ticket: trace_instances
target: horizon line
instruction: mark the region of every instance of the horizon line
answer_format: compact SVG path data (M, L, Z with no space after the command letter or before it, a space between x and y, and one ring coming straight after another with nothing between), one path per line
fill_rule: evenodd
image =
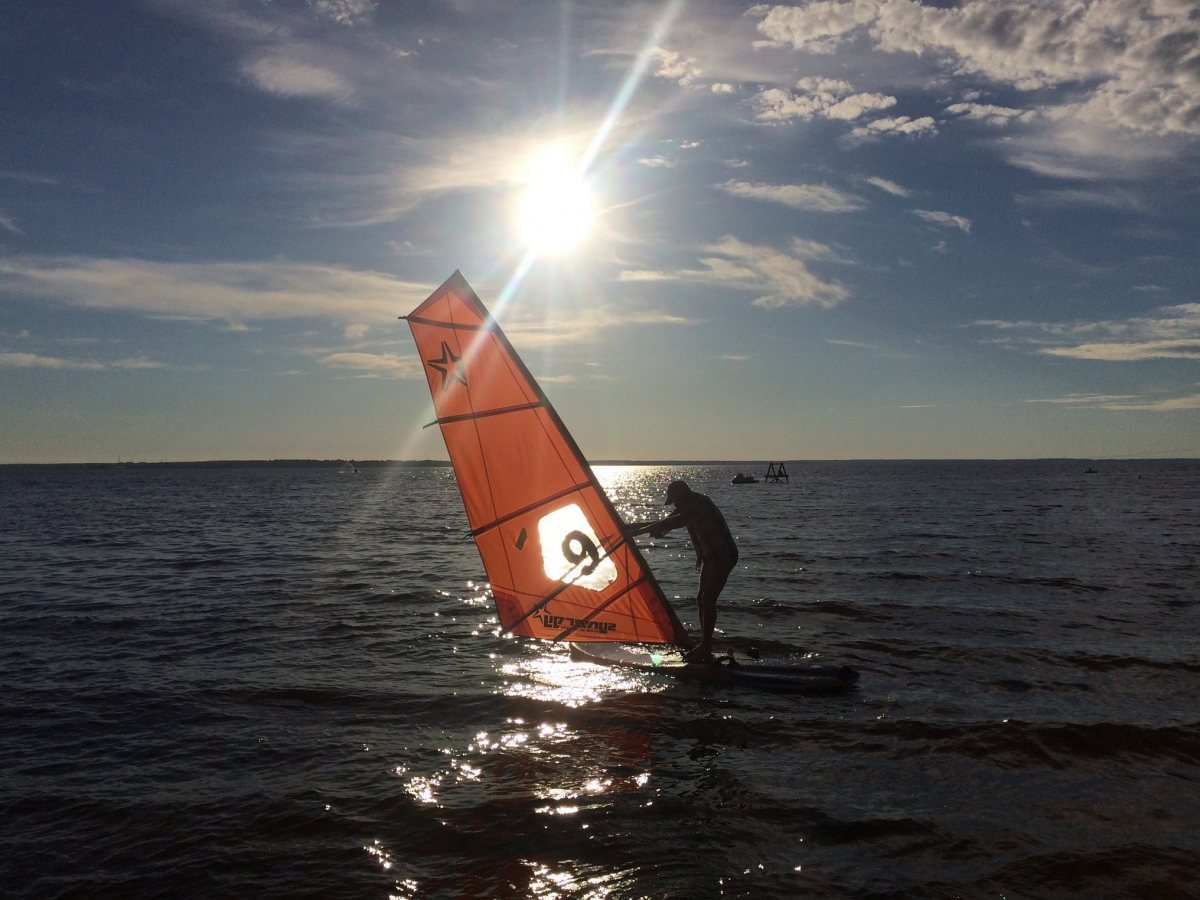
M978 462L1069 462L1198 461L1200 456L1132 456L972 457L868 457L768 459L605 459L589 461L590 466L767 466L771 464L859 463ZM275 458L245 458L235 459L135 461L17 462L1 462L0 468L33 467L88 467L92 468L163 467L231 468L270 467L318 468L340 466L349 463L359 467L375 468L396 467L420 468L453 467L449 460L427 459Z

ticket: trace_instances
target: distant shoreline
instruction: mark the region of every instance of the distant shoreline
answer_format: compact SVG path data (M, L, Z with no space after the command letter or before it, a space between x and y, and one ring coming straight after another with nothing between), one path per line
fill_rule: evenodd
M351 463L359 469L422 468L449 468L452 464L446 460L424 459L418 460L274 459L270 460L244 460L92 462L58 463L0 463L0 469L29 468L160 469L338 469ZM1079 457L929 459L811 459L782 460L788 466L873 464L959 463L963 464L980 463L1056 462L1065 463L1168 462L1196 462L1198 457L1115 457L1111 458ZM741 467L749 471L764 470L772 462L778 464L780 460L648 460L615 459L591 461L592 466L676 466L680 467L709 466Z

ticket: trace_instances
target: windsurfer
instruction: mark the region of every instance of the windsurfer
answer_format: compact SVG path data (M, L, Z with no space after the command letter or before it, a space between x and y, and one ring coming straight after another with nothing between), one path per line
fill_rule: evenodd
M690 662L710 662L712 658L712 639L715 626L717 600L738 560L738 548L723 516L712 500L707 496L693 491L685 481L677 480L669 484L666 493L666 503L675 506L675 513L657 522L636 523L627 527L630 536L648 533L659 539L676 528L686 527L697 555L696 567L701 572L697 600L701 629L701 642L686 654L685 659Z

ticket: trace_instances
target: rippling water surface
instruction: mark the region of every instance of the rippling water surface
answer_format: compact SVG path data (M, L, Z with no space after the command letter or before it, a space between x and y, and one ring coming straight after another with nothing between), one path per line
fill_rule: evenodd
M731 486L729 468L600 468L597 473L629 520L655 515L665 482L682 474L724 508L743 554L719 609L718 650L855 665L863 675L854 693L817 699L685 684L571 663L562 647L501 636L450 469L366 470L357 478L326 469L8 468L0 471L0 888L5 897L621 898L796 897L1200 897L1200 467L1197 462L1080 463L798 463L790 484ZM687 626L695 630L693 554L681 533L642 546Z

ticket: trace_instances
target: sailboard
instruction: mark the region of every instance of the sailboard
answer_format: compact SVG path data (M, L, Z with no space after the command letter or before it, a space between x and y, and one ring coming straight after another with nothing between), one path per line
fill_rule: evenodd
M438 424L454 469L471 531L483 561L502 628L513 634L556 641L691 645L691 641L635 543L623 532L621 519L571 435L497 323L458 270L406 318L424 366Z
M856 685L860 673L848 666L820 665L787 666L763 664L740 664L729 655L709 663L686 663L675 654L662 654L642 648L610 645L589 645L585 647L572 643L570 656L574 660L599 665L671 676L677 679L711 684L750 687L769 691L813 694L838 692Z

